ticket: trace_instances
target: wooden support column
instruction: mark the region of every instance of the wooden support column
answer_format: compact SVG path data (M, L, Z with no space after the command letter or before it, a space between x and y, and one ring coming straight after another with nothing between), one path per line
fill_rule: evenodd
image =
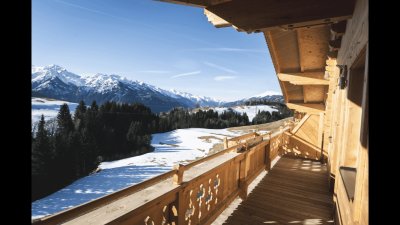
M271 169L271 162L270 153L271 143L269 140L269 142L265 147L265 169L268 173Z
M247 172L249 164L248 166L247 163L247 156L248 152L247 152L245 153L244 154L244 158L240 161L239 172L239 197L243 200L247 199L247 192L248 188L247 179Z
M181 188L177 194L177 214L178 222L177 220L178 225L181 224L185 224L185 211L186 209L184 196L185 188ZM183 175L185 170L185 166L182 164L177 164L179 165L174 165L173 169L177 172L173 175L173 184L176 185L181 185L183 182Z
M324 124L324 113L320 113L319 116L319 124L318 131L318 135L317 139L318 137L317 146L319 146L320 147L322 143L322 139Z
M185 170L185 166L182 164L177 164L179 165L175 165L173 168L176 172L173 177L173 183L177 185L178 185L182 184L184 171Z
M323 163L324 159L323 152L324 151L323 147L324 125L324 113L320 113L319 116L319 123L317 141L317 146L319 146L321 150L321 153L320 157L322 161L321 163Z
M224 145L224 149L227 149L228 147L228 140L226 136L223 141Z

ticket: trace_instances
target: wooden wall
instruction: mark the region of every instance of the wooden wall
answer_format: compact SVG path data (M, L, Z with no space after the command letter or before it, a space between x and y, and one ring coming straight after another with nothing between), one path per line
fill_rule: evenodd
M368 120L367 116L368 98L368 91L367 87L368 79L368 0L357 0L355 10L352 18L347 21L346 31L342 39L341 45L336 62L333 60L327 60L327 70L331 82L326 103L327 107L325 114L324 125L324 146L328 148L330 173L334 179L334 200L336 204L336 217L339 218L336 224L368 224ZM354 201L348 198L339 169L342 166L356 168L355 189ZM338 82L340 70L336 65L347 65L347 86L343 89L338 88Z

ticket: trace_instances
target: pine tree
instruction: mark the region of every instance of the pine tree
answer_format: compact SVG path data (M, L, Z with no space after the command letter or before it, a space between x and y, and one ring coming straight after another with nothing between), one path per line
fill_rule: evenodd
M99 108L97 104L96 101L93 101L90 108L91 110L96 112L100 109Z
M75 110L74 117L74 121L75 127L77 130L81 130L83 126L84 122L84 118L87 108L83 100L81 100Z
M59 112L57 116L57 121L58 127L57 132L58 134L67 135L69 134L69 132L73 131L74 128L70 112L68 105L65 103L62 105L61 106Z
M243 125L248 125L249 124L249 120L248 116L246 112L244 112L242 116L243 120Z
M46 132L45 125L44 116L42 115L40 120L38 124L38 129L35 138L32 134L32 156L31 164L32 168L31 172L32 174L31 178L32 186L32 200L38 199L53 191L52 188L52 184L46 183L51 179L52 163L53 153L47 131Z
M32 174L35 175L46 176L50 170L50 166L52 158L52 152L49 139L47 132L45 128L45 123L44 116L42 115L38 125L38 130L36 134L36 137L33 142L32 149Z
M141 145L140 140L141 139L139 133L140 135L141 127L141 123L136 121L132 121L131 123L128 131L126 137L127 140L129 145L128 150L130 152L137 151L137 148Z

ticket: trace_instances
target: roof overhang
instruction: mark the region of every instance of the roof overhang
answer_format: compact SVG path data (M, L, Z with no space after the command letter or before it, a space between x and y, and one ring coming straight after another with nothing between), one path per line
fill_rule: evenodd
M354 10L355 0L339 0L333 1L325 0L222 0L160 0L162 1L204 7L204 12L210 22L217 27L225 27L232 26L239 31L252 32L263 32L266 40L285 101L289 107L301 112L319 113L324 111L329 85L327 75L327 62L335 59L341 43L341 36L345 33L347 19L351 18Z

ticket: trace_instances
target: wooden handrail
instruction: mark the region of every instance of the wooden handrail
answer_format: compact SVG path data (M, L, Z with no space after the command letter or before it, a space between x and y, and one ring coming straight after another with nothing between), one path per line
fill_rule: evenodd
M205 157L192 162L186 165L185 166L186 169L188 169L199 164L217 157L223 154L225 154L237 149L244 145L243 144L239 144L239 145L234 146L223 150L218 152L211 155L209 155Z
M106 204L108 204L126 196L153 185L154 184L173 176L176 172L172 170L137 184L128 187L101 197L71 208L65 210L54 214L37 219L33 220L33 224L56 224L69 219L70 218L77 217L81 215L89 212Z
M254 136L258 136L258 133L257 132L254 132L240 136L229 139L227 140L230 141L238 141L242 140L247 139L253 136L256 137Z

